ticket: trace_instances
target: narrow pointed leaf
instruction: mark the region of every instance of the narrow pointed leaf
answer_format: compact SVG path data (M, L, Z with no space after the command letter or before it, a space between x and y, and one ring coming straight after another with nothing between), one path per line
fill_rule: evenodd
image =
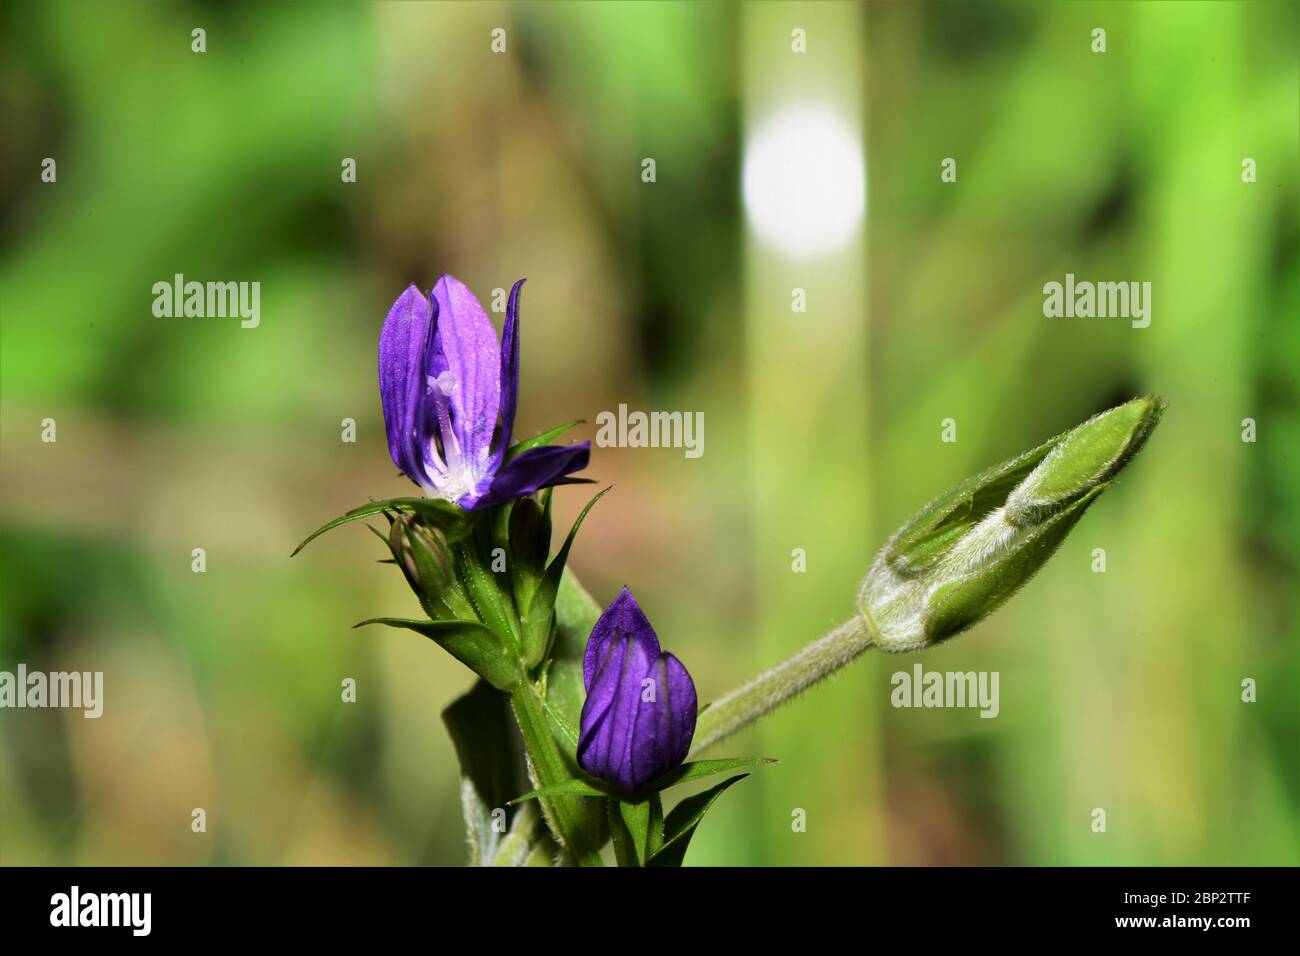
M555 629L546 676L546 698L549 712L573 730L570 741L561 741L570 757L576 759L577 731L585 697L583 665L587 640L602 611L601 607L582 586L570 569L565 569L554 605Z
M456 506L449 503L432 499L406 497L371 502L350 511L324 524L300 543L292 552L291 557L296 555L309 543L324 533L346 523L387 511L403 512L419 514L435 526L447 529L453 529L464 523L464 514Z
M649 797L649 822L645 857L649 859L662 848L664 841L664 819L662 801L659 793L655 792Z
M577 778L571 778L564 781L530 791L509 801L511 805L538 798L560 796L581 796L604 797L608 795L608 790L598 788L584 780Z
M651 824L651 810L649 799L632 802L617 799L609 801L611 806L617 804L619 813L633 844L636 861L636 865L643 865L648 855L648 846L650 841L649 832Z
M620 809L622 801L612 800L607 801L610 838L614 849L616 862L619 867L637 867L641 865L636 848L636 842Z
M582 510L571 528L562 547L550 563L533 597L523 624L523 641L524 659L527 666L533 667L545 657L550 642L556 597L565 568L568 555L578 531L587 515L594 506L611 488L607 487L592 498Z
M656 779L648 785L647 790L660 791L669 787L740 768L750 768L765 764L778 762L773 758L747 758L743 757L693 761L685 763Z
M749 774L739 774L728 779L708 790L684 799L669 814L665 822L665 839L663 847L647 861L647 866L664 867L681 866L691 838L706 814L724 791Z
M429 621L394 618L376 618L360 622L356 627L372 624L379 624L416 631L437 643L498 690L509 690L518 684L521 677L517 664L493 632L481 624L463 621Z
M507 452L504 460L507 462L521 454L533 448L549 444L566 432L584 422L583 420L574 420L543 432L514 444Z
M488 865L498 867L550 866L561 849L549 832L537 804L529 803L518 807L511 819L510 829L500 841L496 855Z

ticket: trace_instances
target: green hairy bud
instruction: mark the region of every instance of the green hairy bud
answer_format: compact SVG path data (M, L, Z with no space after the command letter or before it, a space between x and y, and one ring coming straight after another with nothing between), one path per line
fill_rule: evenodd
M1146 396L1111 409L1025 453L962 482L927 505L896 532L875 559L859 593L859 609L868 624L873 643L887 651L909 651L945 640L976 624L1003 603L1045 563L1087 509L1140 449L1160 418L1164 403Z
M911 651L945 640L976 624L1002 604L1044 564L1085 511L1138 452L1162 415L1164 402L1146 396L1113 408L1021 455L962 482L924 507L893 535L875 559L858 595L858 613L782 662L708 705L698 716L693 753L704 750L808 689L873 647L889 651Z

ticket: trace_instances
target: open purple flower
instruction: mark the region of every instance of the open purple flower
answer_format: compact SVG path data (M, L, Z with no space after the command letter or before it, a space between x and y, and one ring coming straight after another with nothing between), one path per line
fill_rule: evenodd
M584 659L584 679L587 695L581 716L577 757L581 768L631 793L680 764L687 755L696 725L697 696L688 670L670 653L661 651L656 634L626 586L596 622L587 644Z
M519 363L518 307L522 278L512 287L500 344L489 318L471 291L456 278L444 273L428 296L412 285L398 297L385 319L379 343L379 375L382 405L391 455L396 465L430 497L446 499L466 509L484 508L535 492L587 466L590 442L531 448L502 465L511 441L518 389Z

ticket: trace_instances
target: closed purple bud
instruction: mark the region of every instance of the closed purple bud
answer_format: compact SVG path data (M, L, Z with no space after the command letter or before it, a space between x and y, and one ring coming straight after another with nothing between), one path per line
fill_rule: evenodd
M584 679L587 695L582 712L577 756L582 769L631 793L682 763L689 751L697 718L697 698L691 676L673 654L661 651L657 636L626 586L596 622L588 641L584 659Z

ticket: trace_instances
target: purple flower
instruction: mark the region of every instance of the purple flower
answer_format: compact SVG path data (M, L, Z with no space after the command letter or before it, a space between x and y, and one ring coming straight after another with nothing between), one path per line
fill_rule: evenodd
M490 320L471 291L456 278L444 273L428 296L412 285L398 297L385 319L379 343L379 376L382 405L391 455L397 466L429 496L452 501L467 509L486 508L533 492L587 466L590 443L530 448L502 466L512 435L518 389L519 361L518 307L522 278L512 287L500 344Z
M583 707L577 756L581 768L631 793L680 764L687 755L696 724L697 698L692 679L682 664L672 654L661 651L657 636L626 586L594 625L585 650L584 675L587 697Z

